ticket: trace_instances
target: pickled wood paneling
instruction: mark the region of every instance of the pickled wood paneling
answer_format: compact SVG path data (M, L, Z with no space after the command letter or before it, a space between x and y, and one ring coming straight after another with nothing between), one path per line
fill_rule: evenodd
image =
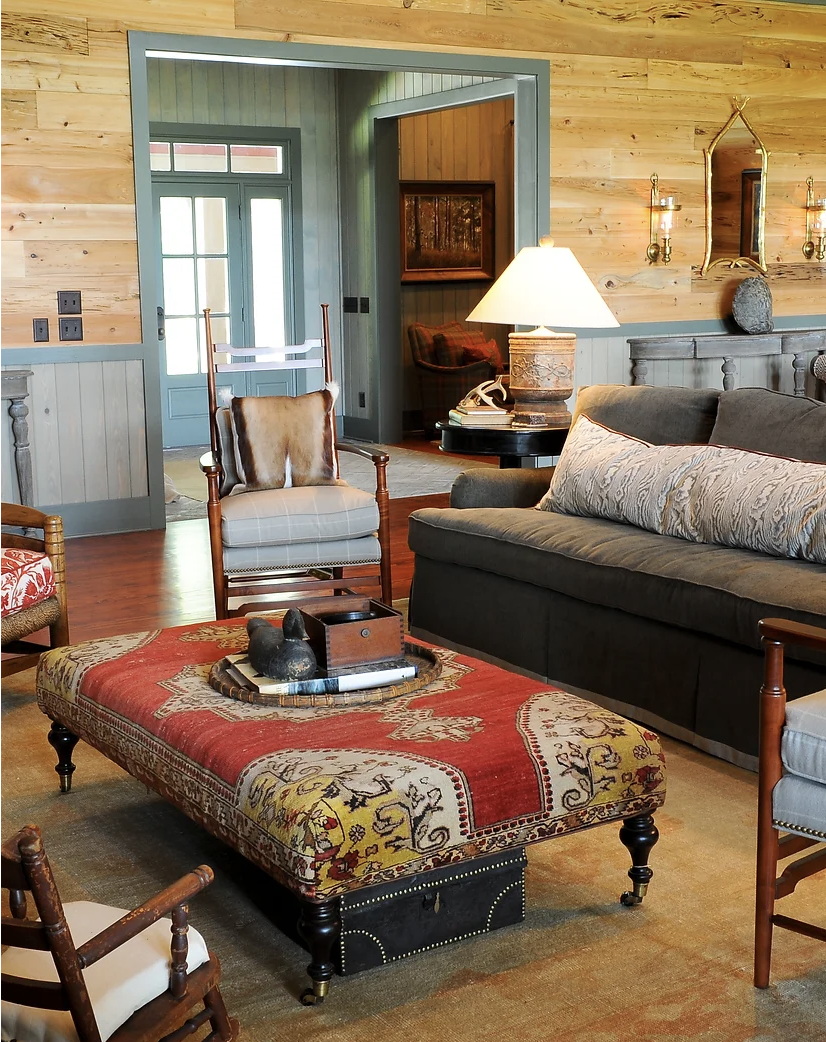
M65 363L28 366L32 371L28 421L33 465L35 505L91 502L119 498L137 498L148 495L143 367L139 360L126 361ZM10 445L4 443L4 473L12 458Z

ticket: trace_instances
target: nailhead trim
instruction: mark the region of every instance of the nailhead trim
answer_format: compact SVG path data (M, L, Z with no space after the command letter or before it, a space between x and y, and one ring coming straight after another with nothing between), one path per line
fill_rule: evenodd
M420 891L431 889L436 886L454 882L490 872L492 866L467 871L435 881L428 882L397 891L391 894L385 894L356 903L346 905L348 911L357 909L380 903ZM524 857L496 864L495 869L508 867L519 864L524 864Z
M826 841L826 833L812 829L793 823L773 820L773 825L778 828L806 834Z
M520 864L523 868L520 878L507 885L495 899L488 914L485 926L477 930L459 935L388 958L381 940L367 930L344 928L345 913L414 893L432 889L434 885L438 886L490 872L491 866L463 872L444 878L437 883L421 884L388 895L384 895L340 908L341 921L340 940L341 970L343 975L346 970L346 950L343 942L346 936L364 935L376 943L381 953L383 965L420 953L483 934L491 931L491 922L496 906L507 893L515 887L520 887L521 891L522 919L526 914L526 898L524 870L526 859L524 855L496 865L496 870Z

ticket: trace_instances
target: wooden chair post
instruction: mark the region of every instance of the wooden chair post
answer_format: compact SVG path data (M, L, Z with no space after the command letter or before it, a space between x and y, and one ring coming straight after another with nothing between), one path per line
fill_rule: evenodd
M764 681L761 691L760 714L757 850L757 867L755 924L754 985L765 989L769 983L777 866L779 851L779 835L773 826L772 805L772 793L782 774L782 765L780 757L780 737L785 718L786 692L782 682L784 653L784 644L763 637L765 656Z

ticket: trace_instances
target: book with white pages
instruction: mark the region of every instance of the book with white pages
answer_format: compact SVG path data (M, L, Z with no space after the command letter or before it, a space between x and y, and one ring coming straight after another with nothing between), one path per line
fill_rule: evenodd
M227 671L237 682L262 694L275 695L290 695L334 693L372 689L396 683L417 676L417 665L408 661L379 662L350 667L348 671L332 675L324 673L304 680L292 681L275 680L257 672L251 664L246 653L226 655Z
M455 425L493 427L505 427L512 425L513 413L502 410L491 412L461 411L453 408L449 413L449 422Z

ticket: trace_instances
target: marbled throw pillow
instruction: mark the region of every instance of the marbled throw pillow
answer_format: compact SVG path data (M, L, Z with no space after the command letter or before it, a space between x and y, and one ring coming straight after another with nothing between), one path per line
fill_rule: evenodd
M671 494L663 528L663 533L698 542L711 543L753 550L771 555L804 559L826 565L826 465L728 447L708 445L695 467L687 472Z
M538 505L539 509L568 514L602 518L627 523L653 532L662 533L669 498L683 477L695 464L706 445L654 445L611 430L596 423L583 414L578 419L567 438L549 490Z
M601 426L582 414L569 435L549 490L537 508L568 514L604 518L691 541L717 544L826 564L826 465L714 445L651 445Z

